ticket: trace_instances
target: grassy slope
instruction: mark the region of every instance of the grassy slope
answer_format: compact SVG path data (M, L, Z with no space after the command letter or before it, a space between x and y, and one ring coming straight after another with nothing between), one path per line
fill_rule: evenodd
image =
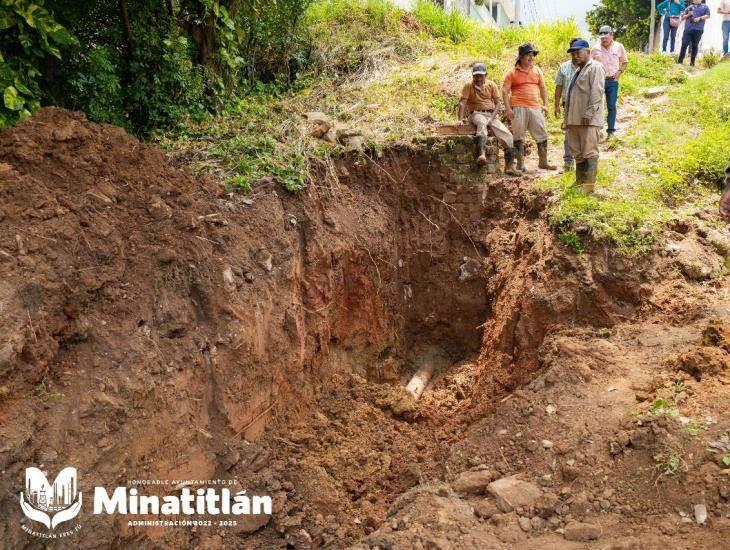
M340 127L361 131L373 150L392 143L407 142L430 132L434 122L455 119L459 88L470 79L469 67L476 61L486 62L492 79L498 82L513 63L517 45L530 41L540 50L539 63L548 77L551 96L554 88L551 77L566 56L566 44L579 32L572 21L519 28L497 29L481 26L456 14L447 14L427 1L419 2L411 14L394 7L386 0L317 0L305 16L305 41L311 44L309 72L300 76L292 90L282 95L265 89L242 98L232 98L227 115L215 117L161 138L162 144L196 159L199 169L215 172L220 179L245 191L259 178L272 174L288 190L297 190L307 184L310 165L342 152L342 146L307 137L301 113L320 110L334 119ZM656 104L653 111L639 120L631 136L613 146L617 149L614 160L604 160L600 176L602 200L577 194L569 186L569 177L549 180L541 185L557 190L557 198L550 217L567 243L580 251L582 231L608 237L629 253L646 249L661 222L675 215L668 205L686 198L694 180L712 181L728 156L727 112L713 112L716 105L727 108L720 98L728 93L728 65L722 65L691 81L667 56L632 53L629 69L622 81L622 97L631 101L643 88L665 84L677 87L665 105ZM554 143L562 140L558 120L549 121ZM706 143L722 143L714 150ZM693 154L676 154L680 148Z
M231 100L228 114L197 124L191 123L182 130L162 137L161 142L171 149L184 150L198 160L199 169L217 172L220 178L245 190L258 178L271 174L288 189L297 190L307 183L308 163L341 152L341 146L307 138L300 113L321 110L336 120L339 125L362 132L373 149L395 142L408 142L417 136L430 133L433 122L455 119L459 88L470 79L469 67L476 61L485 61L493 79L500 83L503 75L513 64L517 45L530 41L540 49L539 63L548 76L553 75L559 63L566 59L566 44L579 33L573 21L533 25L527 28L495 29L476 24L456 13L446 14L427 0L418 3L413 13L404 12L385 0L318 0L306 14L305 27L312 46L310 72L300 76L293 91L283 95L262 92ZM634 62L627 78L627 89L634 89L681 74L652 58ZM552 130L557 136L559 129L557 121L552 121ZM549 77L550 93L555 87Z
M551 210L551 220L560 228L562 238L577 250L581 248L579 233L590 231L599 236L606 236L627 252L641 252L649 246L663 222L712 205L718 200L715 191L730 157L730 105L726 102L730 94L730 64L723 63L672 88L664 99L651 101L647 112L636 120L626 137L613 143L614 154L602 162L599 177L600 199L583 195L570 187L572 177L568 175L543 182L544 187L557 189L560 199Z

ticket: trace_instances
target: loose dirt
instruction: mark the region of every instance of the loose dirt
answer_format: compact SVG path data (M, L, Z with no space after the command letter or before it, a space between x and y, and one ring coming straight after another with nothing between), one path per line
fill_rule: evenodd
M76 547L335 548L721 548L730 536L730 478L723 448L730 427L729 302L723 265L730 248L727 231L704 210L675 224L649 255L627 259L600 242L589 243L585 254L576 256L556 240L545 219L546 196L533 190L530 178L497 179L462 173L447 159L427 149L390 149L379 159L348 157L336 161L335 174L295 197L265 179L245 198L171 164L160 148L141 144L114 127L90 124L80 115L55 109L45 109L0 134L0 462L2 482L0 539L6 547L31 547L17 501L26 467L36 465L55 471L73 463L86 487L125 485L129 479L234 479L234 488L274 497L274 517L251 516L228 528L172 529L128 526L126 520L82 512L83 529L73 538ZM418 404L404 390L405 382L426 361L439 373ZM694 519L695 504L708 509L704 526Z

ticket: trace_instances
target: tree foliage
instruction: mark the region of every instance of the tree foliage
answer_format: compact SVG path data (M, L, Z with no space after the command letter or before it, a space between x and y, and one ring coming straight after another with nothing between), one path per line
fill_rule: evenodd
M643 48L649 42L650 26L650 0L601 0L599 4L587 13L586 17L590 30L596 36L600 27L604 25L610 25L615 29L617 39L623 43L627 48L638 50Z
M10 124L22 116L26 116L40 105L41 93L40 81L42 64L47 57L61 58L61 48L76 44L72 35L58 23L44 7L42 1L18 0L4 0L0 5L0 91L2 95L0 103L0 127Z

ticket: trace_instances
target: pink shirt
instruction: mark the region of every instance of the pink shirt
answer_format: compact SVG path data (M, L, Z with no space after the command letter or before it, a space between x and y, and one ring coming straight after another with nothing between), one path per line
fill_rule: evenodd
M607 77L614 77L618 71L621 64L628 61L626 50L621 43L614 41L608 48L604 48L600 43L592 49L592 57L603 65L604 70Z
M730 12L730 0L723 0L720 4L719 9L725 12ZM723 20L726 21L730 20L730 13L727 13L723 14Z

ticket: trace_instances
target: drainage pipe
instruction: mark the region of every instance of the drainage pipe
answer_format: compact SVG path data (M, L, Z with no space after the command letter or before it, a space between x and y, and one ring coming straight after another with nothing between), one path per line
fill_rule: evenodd
M411 379L405 389L417 400L421 397L432 378L435 370L432 363L427 363L420 367Z

